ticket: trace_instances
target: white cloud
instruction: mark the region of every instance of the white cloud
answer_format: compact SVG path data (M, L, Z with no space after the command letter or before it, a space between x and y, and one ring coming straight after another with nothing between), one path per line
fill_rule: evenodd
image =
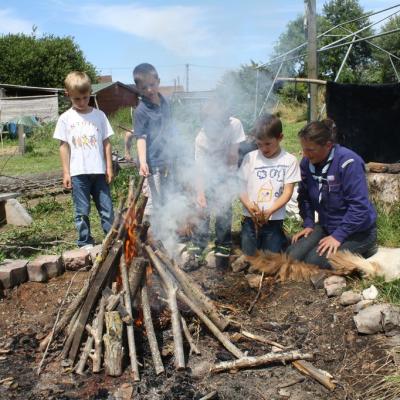
M81 7L78 11L78 22L88 24L92 24L112 29L143 38L152 41L156 42L165 48L180 56L193 56L191 55L204 56L211 55L213 51L210 46L212 42L210 35L206 28L204 18L204 10L199 7L185 6L148 7L136 5L92 5Z
M11 33L13 34L18 33L24 33L28 34L32 32L32 27L34 24L33 22L20 18L14 15L14 12L10 9L0 9L0 22L1 20L0 29L0 33L6 34Z

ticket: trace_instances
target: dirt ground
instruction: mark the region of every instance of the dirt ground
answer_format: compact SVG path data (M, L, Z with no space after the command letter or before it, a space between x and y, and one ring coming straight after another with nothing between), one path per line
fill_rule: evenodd
M0 349L9 349L0 351L0 399L57 399L61 400L84 399L115 399L113 393L124 383L132 384L134 391L133 399L152 400L199 399L214 390L218 393L214 399L234 400L287 399L297 400L336 399L394 399L388 392L377 398L376 391L384 375L393 374L394 363L390 353L389 339L381 335L363 336L356 333L352 318L352 308L339 306L337 299L328 299L323 290L315 290L309 283L297 283L266 285L250 316L246 310L256 294L255 290L249 288L243 273L234 274L205 266L191 274L201 284L208 295L217 302L223 312L248 330L285 345L314 353L314 365L331 373L339 383L332 393L309 378L305 378L290 365L275 365L233 373L209 374L208 369L212 363L233 358L208 331L199 325L193 317L188 319L197 329L196 337L202 355L188 355L188 369L182 372L174 372L172 356L165 356L166 373L157 377L154 372L146 341L139 329L136 334L141 362L141 383L133 384L127 367L120 378L107 377L102 373L95 375L89 372L87 376L79 376L62 366L57 356L62 346L60 339L53 346L42 373L38 378L36 371L42 355L38 349L38 343L51 329L59 305L64 297L73 273L67 273L45 284L28 282L6 293L6 297L0 300ZM235 344L250 355L260 355L271 351L270 347L248 340L243 340ZM169 327L158 335L163 348L172 347ZM75 278L69 299L78 291L88 272L82 272ZM5 378L14 378L6 384L2 383ZM227 333L234 337L234 329Z

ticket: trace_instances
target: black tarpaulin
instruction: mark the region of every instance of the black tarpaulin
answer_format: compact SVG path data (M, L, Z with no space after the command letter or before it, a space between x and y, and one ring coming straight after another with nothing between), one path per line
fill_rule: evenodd
M400 158L400 84L367 85L343 84L328 82L326 93L327 116L335 121L338 131L338 142L358 153L366 162L373 161L387 163L399 162Z

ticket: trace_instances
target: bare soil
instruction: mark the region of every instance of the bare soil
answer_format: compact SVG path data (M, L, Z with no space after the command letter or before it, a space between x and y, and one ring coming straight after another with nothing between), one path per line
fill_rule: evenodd
M243 273L224 272L214 268L203 267L191 273L202 286L209 296L214 299L225 313L248 330L288 346L315 353L314 365L331 373L339 383L332 393L309 378L305 378L290 365L275 365L233 373L209 374L208 369L212 363L233 358L194 318L189 317L197 331L196 337L202 356L188 355L188 369L182 372L174 371L172 356L164 356L166 373L157 377L154 372L146 341L139 328L136 334L141 362L145 365L141 369L141 383L133 384L127 367L120 378L107 377L102 373L95 375L90 372L85 376L76 375L59 363L58 352L62 346L60 338L54 343L42 374L38 378L36 370L42 356L38 349L39 341L50 331L60 304L65 294L73 273L67 273L45 284L28 282L6 293L6 297L0 300L0 348L10 348L9 354L0 354L0 382L6 378L13 377L11 386L0 384L0 399L58 399L62 400L83 399L114 399L113 393L124 383L132 384L134 391L133 398L143 400L198 399L215 389L218 394L216 398L225 400L244 399L248 400L271 399L313 400L320 399L361 399L375 398L369 390L386 375L392 374L394 368L387 341L383 335L365 336L357 334L352 319L352 307L345 308L339 305L337 299L328 299L323 290L314 290L309 283L295 283L266 285L250 316L246 310L257 292L248 286ZM270 351L271 347L247 340L242 340L236 344L250 355L260 355ZM170 330L158 331L161 347L166 351L171 345ZM79 291L81 284L87 273L79 273L72 285L71 296ZM281 387L293 382L282 392ZM228 333L234 337L234 328ZM383 396L385 400L393 397Z

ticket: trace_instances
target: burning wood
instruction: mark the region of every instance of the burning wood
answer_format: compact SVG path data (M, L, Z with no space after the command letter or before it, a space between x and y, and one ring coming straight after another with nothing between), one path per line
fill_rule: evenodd
M155 291L159 279L161 292L157 294L159 304L164 308L166 303L169 310L173 336L175 368L178 370L186 368L183 340L187 340L191 353L200 354L178 305L178 301L186 306L197 316L224 347L238 359L232 366L239 369L245 359L248 366L271 360L290 360L302 358L301 354L295 353L265 356L262 360L246 358L245 354L233 344L224 332L230 322L220 313L215 305L204 293L200 286L171 260L161 243L156 244L147 239L148 223L142 223L142 219L145 200L140 202L141 179L135 193L131 184L126 207L122 201L113 228L104 241L102 251L95 264L88 280L77 297L68 308L54 331L57 333L64 332L66 338L62 354L73 365L80 352L79 360L74 369L78 373L83 374L90 359L93 372L97 373L104 367L106 375L117 376L122 375L124 352L129 354L131 374L134 381L140 381L139 368L140 364L137 358L136 344L140 336L147 336L156 375L165 371L153 322L149 291ZM48 346L49 338L46 338L41 346ZM126 331L127 344L124 343L124 331ZM81 343L86 338L85 344L81 352ZM139 330L145 334L139 336Z

